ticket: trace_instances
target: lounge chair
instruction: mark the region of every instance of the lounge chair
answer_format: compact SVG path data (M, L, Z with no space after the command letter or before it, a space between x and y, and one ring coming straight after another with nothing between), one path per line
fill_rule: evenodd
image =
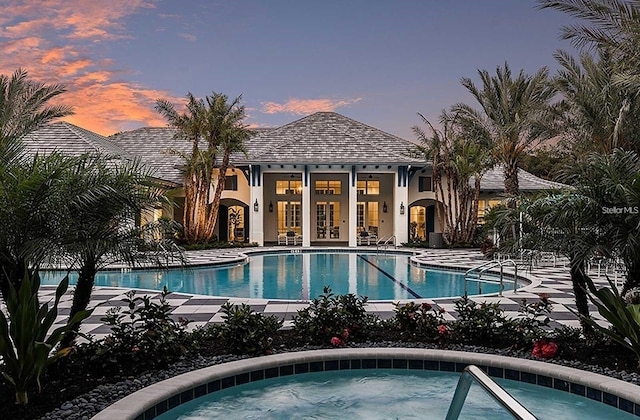
M375 233L371 233L367 231L361 231L358 237L358 245L363 245L366 241L366 245L371 245L372 241L375 244L377 240L377 236Z

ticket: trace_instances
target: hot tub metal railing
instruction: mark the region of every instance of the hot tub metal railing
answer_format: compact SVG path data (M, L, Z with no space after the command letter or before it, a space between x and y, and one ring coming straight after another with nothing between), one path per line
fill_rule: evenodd
M513 415L516 419L523 420L537 420L537 418L498 384L480 369L474 365L467 365L459 380L445 420L457 420L462 410L471 385L473 381L477 382L492 398Z

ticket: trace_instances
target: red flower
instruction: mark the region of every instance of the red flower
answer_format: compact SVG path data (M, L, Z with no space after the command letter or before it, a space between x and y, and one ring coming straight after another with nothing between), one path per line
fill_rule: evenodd
M339 338L334 336L334 337L331 338L331 344L334 346L339 346L343 344L343 341Z
M558 348L557 344L554 342L549 342L548 343L546 339L542 339L535 342L533 350L533 356L537 358L553 358L557 354Z
M448 329L446 325L442 324L437 327L437 329L438 333L442 335L446 335L448 333Z
M432 306L428 303L424 302L422 305L422 309L425 310L430 310Z

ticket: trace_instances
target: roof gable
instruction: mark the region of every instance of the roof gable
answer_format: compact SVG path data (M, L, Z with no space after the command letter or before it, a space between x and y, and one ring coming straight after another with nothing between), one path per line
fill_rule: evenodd
M126 158L131 157L125 150L112 142L106 137L67 122L57 122L49 124L43 126L23 137L26 152L30 154L49 154L55 152L59 152L69 156L78 156L87 153L97 153Z
M536 176L520 168L518 170L518 176L519 190L523 192L527 192L556 189L564 189L569 187L564 184L543 179ZM485 173L482 178L480 190L487 192L493 191L500 192L504 191L504 170L502 165L497 165ZM473 178L468 182L473 186L474 179Z
M421 160L410 157L407 152L415 145L406 140L333 112L318 112L276 129L259 134L248 141L247 146L250 155L246 160L252 162L293 163L425 163Z

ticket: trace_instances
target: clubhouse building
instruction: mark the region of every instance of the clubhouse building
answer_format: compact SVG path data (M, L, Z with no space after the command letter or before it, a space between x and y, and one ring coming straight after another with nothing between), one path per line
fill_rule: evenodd
M331 245L349 246L374 245L379 241L400 244L408 241L410 237L434 240L442 230L436 216L435 207L444 205L434 198L431 164L410 154L414 143L333 112L318 112L277 128L256 130L246 144L247 154L233 154L228 172L216 230L219 239L252 242L262 245L326 246ZM58 122L43 127L24 138L29 152L47 153L55 150L72 155L91 152L141 159L168 188L177 190L175 207L159 207L143 217L147 220L156 220L164 216L182 222L184 201L181 158L168 150L190 151L190 142L175 138L175 129L168 127L146 127L105 137L66 122ZM481 187L480 218L486 209L498 202L503 188L502 170L496 167L483 177ZM563 187L563 185L540 179L520 169L519 176L520 188L523 192Z

